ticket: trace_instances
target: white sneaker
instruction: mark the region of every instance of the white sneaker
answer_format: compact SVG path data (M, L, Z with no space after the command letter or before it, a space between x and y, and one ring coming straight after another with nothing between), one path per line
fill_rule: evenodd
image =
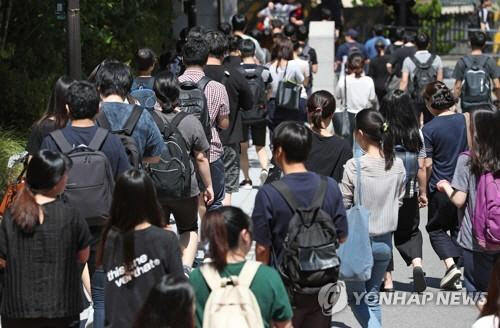
M260 176L261 185L265 185L264 184L267 179L268 175L268 170L264 169L262 169L260 175Z

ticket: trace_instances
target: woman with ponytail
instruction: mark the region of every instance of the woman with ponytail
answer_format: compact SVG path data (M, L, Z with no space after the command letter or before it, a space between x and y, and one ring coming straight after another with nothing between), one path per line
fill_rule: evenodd
M5 276L1 309L1 327L54 327L58 328L79 327L79 314L83 309L81 298L81 270L89 255L90 234L86 223L75 210L67 206L58 196L64 191L67 180L67 173L71 165L71 160L63 154L46 150L34 154L27 167L26 186L17 196L1 222L0 235L0 265L5 268Z
M313 93L309 98L307 102L308 119L310 128L312 131L312 146L306 164L307 169L322 175L331 177L340 183L343 173L344 166L348 159L352 158L352 149L347 141L337 136L327 128L331 125L334 114L336 108L335 99L332 94L325 90L321 90Z
M184 199L170 199L164 195L158 195L167 220L172 213L176 221L177 230L180 235L181 250L183 254L183 264L186 270L190 271L197 251L198 233L198 213L199 205L211 204L213 200L213 193L212 182L207 154L209 146L202 124L195 116L183 114L177 104L179 96L179 83L176 76L169 72L161 72L155 78L154 91L163 111L152 113L163 122L173 123L176 119L178 123L177 128L182 136L191 155L191 189L189 197ZM205 191L200 195L199 185L205 186ZM202 179L200 185L197 181L198 174ZM163 134L163 126L159 125L160 130ZM195 166L199 174L195 173Z
M358 159L351 159L346 164L343 178L340 186L344 199L344 205L348 208L352 207L354 203L361 204L369 211L369 229L374 263L371 272L371 278L367 281L346 282L350 306L355 316L362 327L382 327L381 309L378 299L380 285L392 255L392 235L398 224L398 211L403 202L406 190L405 177L405 168L401 159L395 158L394 149L394 144L390 125L377 110L369 109L364 109L357 114L355 120L354 138L365 154ZM367 293L364 301L357 302L353 293ZM358 160L361 172L357 172ZM361 193L357 190L358 186L361 186ZM361 195L361 200L357 197L353 195ZM356 180L361 176L361 182Z
M252 242L250 219L240 208L227 206L208 212L202 223L202 240L210 245L208 253L211 262L203 264L217 271L223 277L238 276L246 265L256 265L251 261L246 261L246 257L251 248ZM264 327L270 327L287 328L291 327L292 310L286 290L277 271L266 265L260 263L250 286L250 290L254 294L260 309ZM201 268L193 271L190 277L191 283L195 291L196 303L196 327L201 328L203 323L204 308L211 291L202 272L206 269Z
M174 233L162 228L164 219L152 179L141 170L131 169L122 174L116 182L110 213L110 217L103 231L101 242L97 254L97 265L102 267L106 276L105 291L105 326L111 328L117 327L128 328L132 326L137 315L146 300L151 289L165 274L182 276L183 272L178 240Z

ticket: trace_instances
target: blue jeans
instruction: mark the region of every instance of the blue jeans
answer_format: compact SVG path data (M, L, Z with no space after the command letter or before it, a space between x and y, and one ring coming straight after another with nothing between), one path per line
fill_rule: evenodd
M388 264L392 255L392 233L388 233L380 236L371 237L371 243L374 261L371 274L371 279L367 281L346 281L349 305L355 317L362 327L375 328L382 327L381 308L379 301L379 289ZM354 292L358 293L358 302L354 294ZM360 299L361 294L365 295Z
M104 300L104 290L106 275L102 268L97 269L92 277L91 284L91 289L93 305L94 313L93 328L104 328L105 315Z
M210 164L210 170L214 195L214 200L212 204L206 208L208 210L213 210L222 207L222 202L225 196L225 172L224 163L221 157L215 161Z

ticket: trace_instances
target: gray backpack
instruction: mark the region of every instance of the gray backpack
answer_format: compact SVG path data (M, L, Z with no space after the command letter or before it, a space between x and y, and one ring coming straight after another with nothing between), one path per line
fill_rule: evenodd
M49 133L61 151L71 159L73 164L68 175L68 181L63 196L66 202L80 213L81 217L86 219L89 226L95 226L102 225L104 220L108 215L111 204L114 181L113 173L107 156L100 150L108 134L108 130L99 127L89 145L81 145L74 148L67 140L60 129Z
M490 78L484 68L489 57L483 56L476 58L471 56L467 56L462 58L465 65L465 71L461 96L461 103L462 109L469 110L474 107L491 104L491 89Z
M426 62L420 62L414 55L409 58L415 65L415 69L413 73L412 83L409 86L410 95L416 100L423 101L422 92L427 85L428 84L435 81L437 77L437 71L432 65L437 55L432 54Z

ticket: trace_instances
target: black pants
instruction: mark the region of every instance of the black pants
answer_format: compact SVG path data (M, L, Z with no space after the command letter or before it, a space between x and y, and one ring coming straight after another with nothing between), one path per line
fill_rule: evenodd
M173 200L164 198L159 198L160 203L163 209L167 221L172 213L174 217L176 222L176 224L178 233L181 234L185 232L193 231L198 232L198 205L199 197L195 196L190 198Z
M49 319L45 318L14 319L10 319L2 317L1 322L2 328L75 328L79 327L79 315L71 317Z
M422 258L422 246L423 242L422 235L419 229L420 218L419 214L418 199L416 195L416 197L404 199L402 207L399 209L397 230L394 233L394 243L396 247L406 264L410 265L412 260L416 258ZM388 271L394 271L394 263L392 257L387 270Z
M458 232L458 216L457 209L451 202L445 193L438 192L434 192L429 195L428 222L425 229L428 231L431 245L438 256L442 261L448 258L454 258L456 262L462 254L462 248L457 244L456 239Z
M492 253L479 252L463 249L464 279L464 286L468 292L487 292L490 278L495 262L500 259L500 252Z
M311 327L318 328L329 328L331 324L332 316L327 316L322 313L322 306L319 305L318 300L318 294L309 295L303 294L296 294L293 298L293 304L294 302L293 311L293 317L292 322L294 328L307 328Z

